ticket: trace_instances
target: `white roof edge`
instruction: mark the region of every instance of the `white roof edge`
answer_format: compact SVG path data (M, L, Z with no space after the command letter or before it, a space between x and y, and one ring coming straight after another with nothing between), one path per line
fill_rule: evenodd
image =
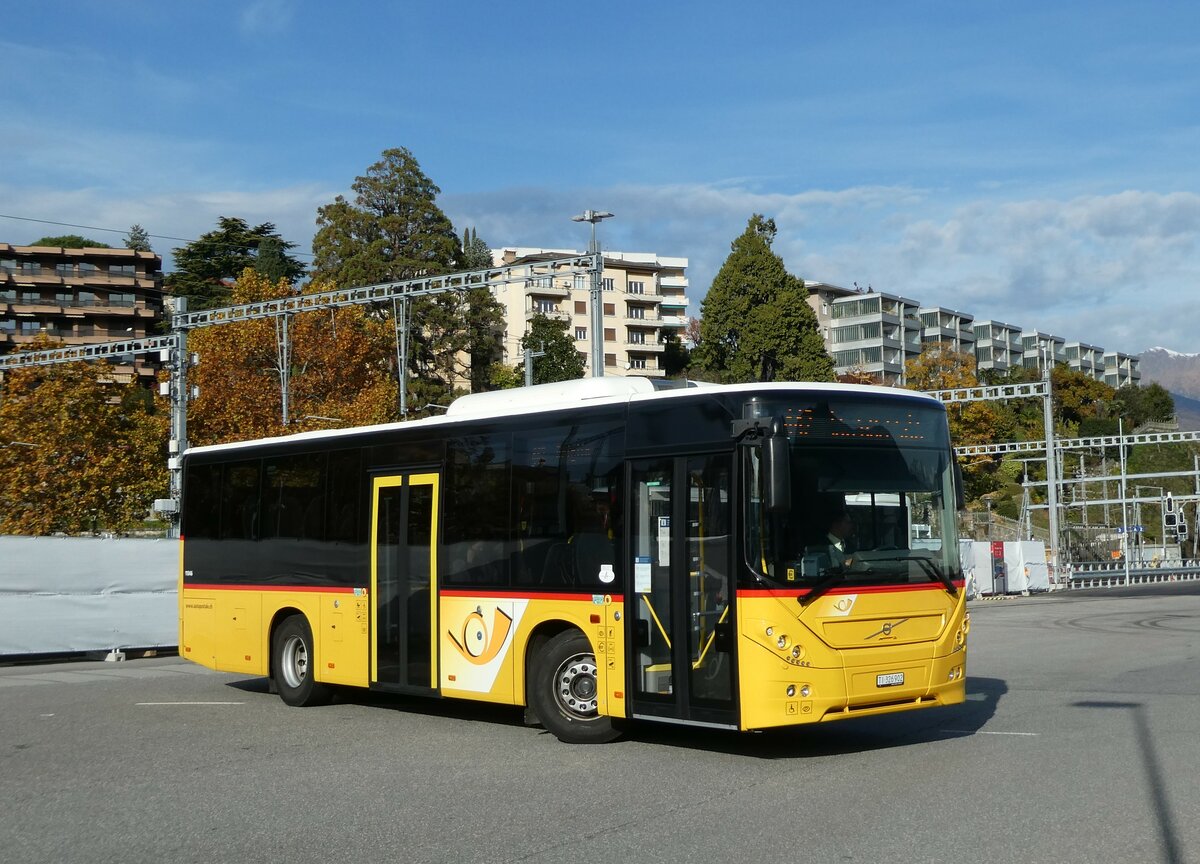
M215 452L223 450L275 444L343 438L375 431L451 426L473 419L538 413L587 404L611 404L623 402L683 397L701 390L756 393L793 391L797 388L818 392L866 392L897 397L909 397L941 404L938 399L921 392L891 387L823 382L780 382L722 385L690 380L684 388L659 390L647 377L615 377L589 378L463 396L454 401L445 415L413 420L344 429L316 431L188 448L186 454Z

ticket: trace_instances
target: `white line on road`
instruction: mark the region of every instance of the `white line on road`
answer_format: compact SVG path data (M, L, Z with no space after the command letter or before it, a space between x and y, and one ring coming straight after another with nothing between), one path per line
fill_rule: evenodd
M201 701L182 701L180 702L146 702L134 703L138 706L223 706L242 705L246 703L242 702L220 701L205 702Z
M958 734L978 735L1012 736L1023 737L1039 737L1041 733L1019 732L1004 732L977 730L968 730L946 729L942 731Z

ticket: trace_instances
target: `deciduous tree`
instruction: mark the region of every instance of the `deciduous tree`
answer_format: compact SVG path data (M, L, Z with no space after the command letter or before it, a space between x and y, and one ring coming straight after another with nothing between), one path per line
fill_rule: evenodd
M6 374L0 406L0 532L35 535L130 530L146 518L153 499L167 496L166 446L169 417L166 401L133 383L116 383L106 362L80 363L13 370ZM47 341L36 347L53 347Z
M107 244L75 234L66 235L50 236L40 238L29 245L78 249L83 248L112 248Z
M190 381L200 389L189 413L189 439L196 445L257 438L311 429L373 424L398 419L391 325L370 316L362 306L351 306L337 309L297 313L289 319L289 424L283 424L278 341L279 320L263 319L196 329L189 334L189 351L197 353L201 363L190 372ZM285 278L273 283L249 268L234 285L230 300L236 304L257 302L287 296L292 289ZM326 290L330 286L315 282L305 286L305 293Z

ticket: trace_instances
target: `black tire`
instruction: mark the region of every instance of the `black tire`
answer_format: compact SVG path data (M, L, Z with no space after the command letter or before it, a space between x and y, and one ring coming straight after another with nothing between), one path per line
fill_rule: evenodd
M596 708L597 685L596 675L597 665L594 652L587 638L580 631L572 629L563 632L552 638L533 659L527 691L528 700L542 725L560 740L567 743L592 744L613 741L620 733L610 717L599 715Z
M301 707L326 704L332 695L329 686L314 681L315 661L314 643L310 627L304 615L293 615L278 625L272 637L272 676L281 699L290 706Z

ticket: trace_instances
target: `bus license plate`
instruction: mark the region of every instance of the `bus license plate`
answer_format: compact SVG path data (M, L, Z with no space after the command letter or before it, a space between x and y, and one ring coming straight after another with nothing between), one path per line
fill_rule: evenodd
M877 675L877 687L887 687L901 685L904 683L904 672L895 672L891 673L881 674Z

